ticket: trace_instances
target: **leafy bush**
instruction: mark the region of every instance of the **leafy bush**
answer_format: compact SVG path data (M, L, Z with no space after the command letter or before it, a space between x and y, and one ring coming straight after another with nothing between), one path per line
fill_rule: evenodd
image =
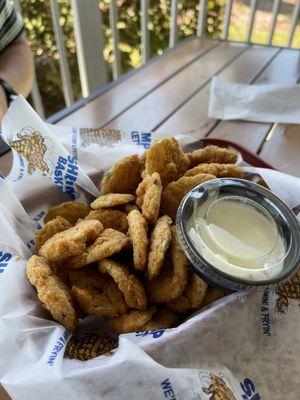
M21 0L22 11L28 37L36 62L36 72L46 116L48 116L65 107L58 61L59 57L55 41L51 16L49 0ZM141 49L140 42L141 38L140 21L140 0L117 0L118 14L117 28L120 34L119 49L121 53L122 73L137 67L141 64ZM170 15L170 0L151 0L149 11L150 19L149 23L151 46L151 56L162 54L168 47ZM60 23L63 29L75 100L81 98L81 91L76 53L70 0L57 0L61 16ZM179 3L178 22L178 41L196 33L199 0L183 0ZM223 15L224 0L209 0L208 4L207 17L207 29L206 34L213 37L218 37L221 27ZM105 45L103 56L110 67L113 61L113 45L109 20L109 0L101 0L99 4L103 19L103 30ZM110 69L110 79L112 79L111 68Z

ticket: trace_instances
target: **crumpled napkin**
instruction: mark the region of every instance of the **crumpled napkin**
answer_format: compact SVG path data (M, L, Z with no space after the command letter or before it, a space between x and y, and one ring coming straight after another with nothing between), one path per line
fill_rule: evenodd
M300 124L300 85L287 85L271 84L249 85L229 82L219 77L214 77L211 84L208 115L213 118L227 120L244 120L260 122L277 123Z

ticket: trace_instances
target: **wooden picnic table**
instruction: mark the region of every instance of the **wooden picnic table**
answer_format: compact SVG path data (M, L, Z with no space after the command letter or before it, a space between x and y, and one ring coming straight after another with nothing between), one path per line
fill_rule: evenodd
M56 124L92 128L118 128L123 130L154 131L170 134L196 133L200 139L204 137L225 139L233 141L260 155L264 159L281 171L300 176L300 158L297 153L300 148L300 126L275 125L267 123L254 123L238 121L217 121L208 117L207 112L211 77L218 75L228 80L243 83L267 83L296 84L300 75L300 54L298 50L218 41L209 39L189 38L159 57L155 58L139 69L130 72L119 79L50 118L49 121ZM7 154L0 159L0 168L6 173L9 169L11 155Z
M196 132L200 140L204 137L226 139L237 143L258 154L279 170L300 177L300 126L278 125L237 121L232 122L218 121L208 118L207 114L211 77L218 75L228 80L243 83L271 83L296 84L300 75L300 53L296 50L245 44L224 42L209 39L189 38L165 54L152 60L140 69L131 72L49 119L49 122L61 125L98 128L118 128L124 130L156 131L172 135ZM11 153L6 153L0 160L0 169L7 175L11 162ZM0 400L9 399L0 387Z

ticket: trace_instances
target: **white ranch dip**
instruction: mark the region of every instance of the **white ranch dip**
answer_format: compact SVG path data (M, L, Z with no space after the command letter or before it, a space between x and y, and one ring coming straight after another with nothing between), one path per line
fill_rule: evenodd
M217 269L233 277L250 281L259 281L269 279L277 275L282 270L285 253L284 241L276 223L268 211L252 200L236 196L228 196L219 198L209 198L200 205L195 207L194 211L187 224L187 232L195 248L204 259Z

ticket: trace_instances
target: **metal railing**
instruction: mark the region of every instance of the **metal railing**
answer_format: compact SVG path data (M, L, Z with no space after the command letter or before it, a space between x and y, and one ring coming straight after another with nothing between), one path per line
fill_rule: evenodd
M71 0L74 22L74 31L82 92L84 98L107 82L108 82L107 66L103 57L104 40L101 28L102 24L102 17L98 0ZM59 63L64 99L67 106L71 105L74 100L70 76L70 72L62 30L59 22L60 16L57 0L50 0L51 12L56 44L59 57ZM113 79L117 79L122 73L120 51L118 47L119 39L119 32L117 28L118 18L118 12L116 0L111 0L109 7L109 20L113 45L113 63L112 67ZM149 59L151 52L150 46L149 15L149 8L150 0L141 0L140 4L141 26L141 41L142 63L146 63ZM169 38L169 49L176 45L178 33L178 0L171 0ZM197 25L197 37L205 37L207 18L208 0L200 0ZM224 10L224 18L221 39L228 40L230 22L232 14L233 0L227 0ZM286 46L291 47L300 11L300 0L296 0L291 18L291 23ZM271 45L274 37L279 9L281 4L281 0L273 0L271 23L267 43ZM258 0L251 0L246 37L246 42L250 43L258 4ZM43 106L36 79L32 89L32 96L34 107L43 118L44 114ZM22 13L19 0L13 0L16 7Z

